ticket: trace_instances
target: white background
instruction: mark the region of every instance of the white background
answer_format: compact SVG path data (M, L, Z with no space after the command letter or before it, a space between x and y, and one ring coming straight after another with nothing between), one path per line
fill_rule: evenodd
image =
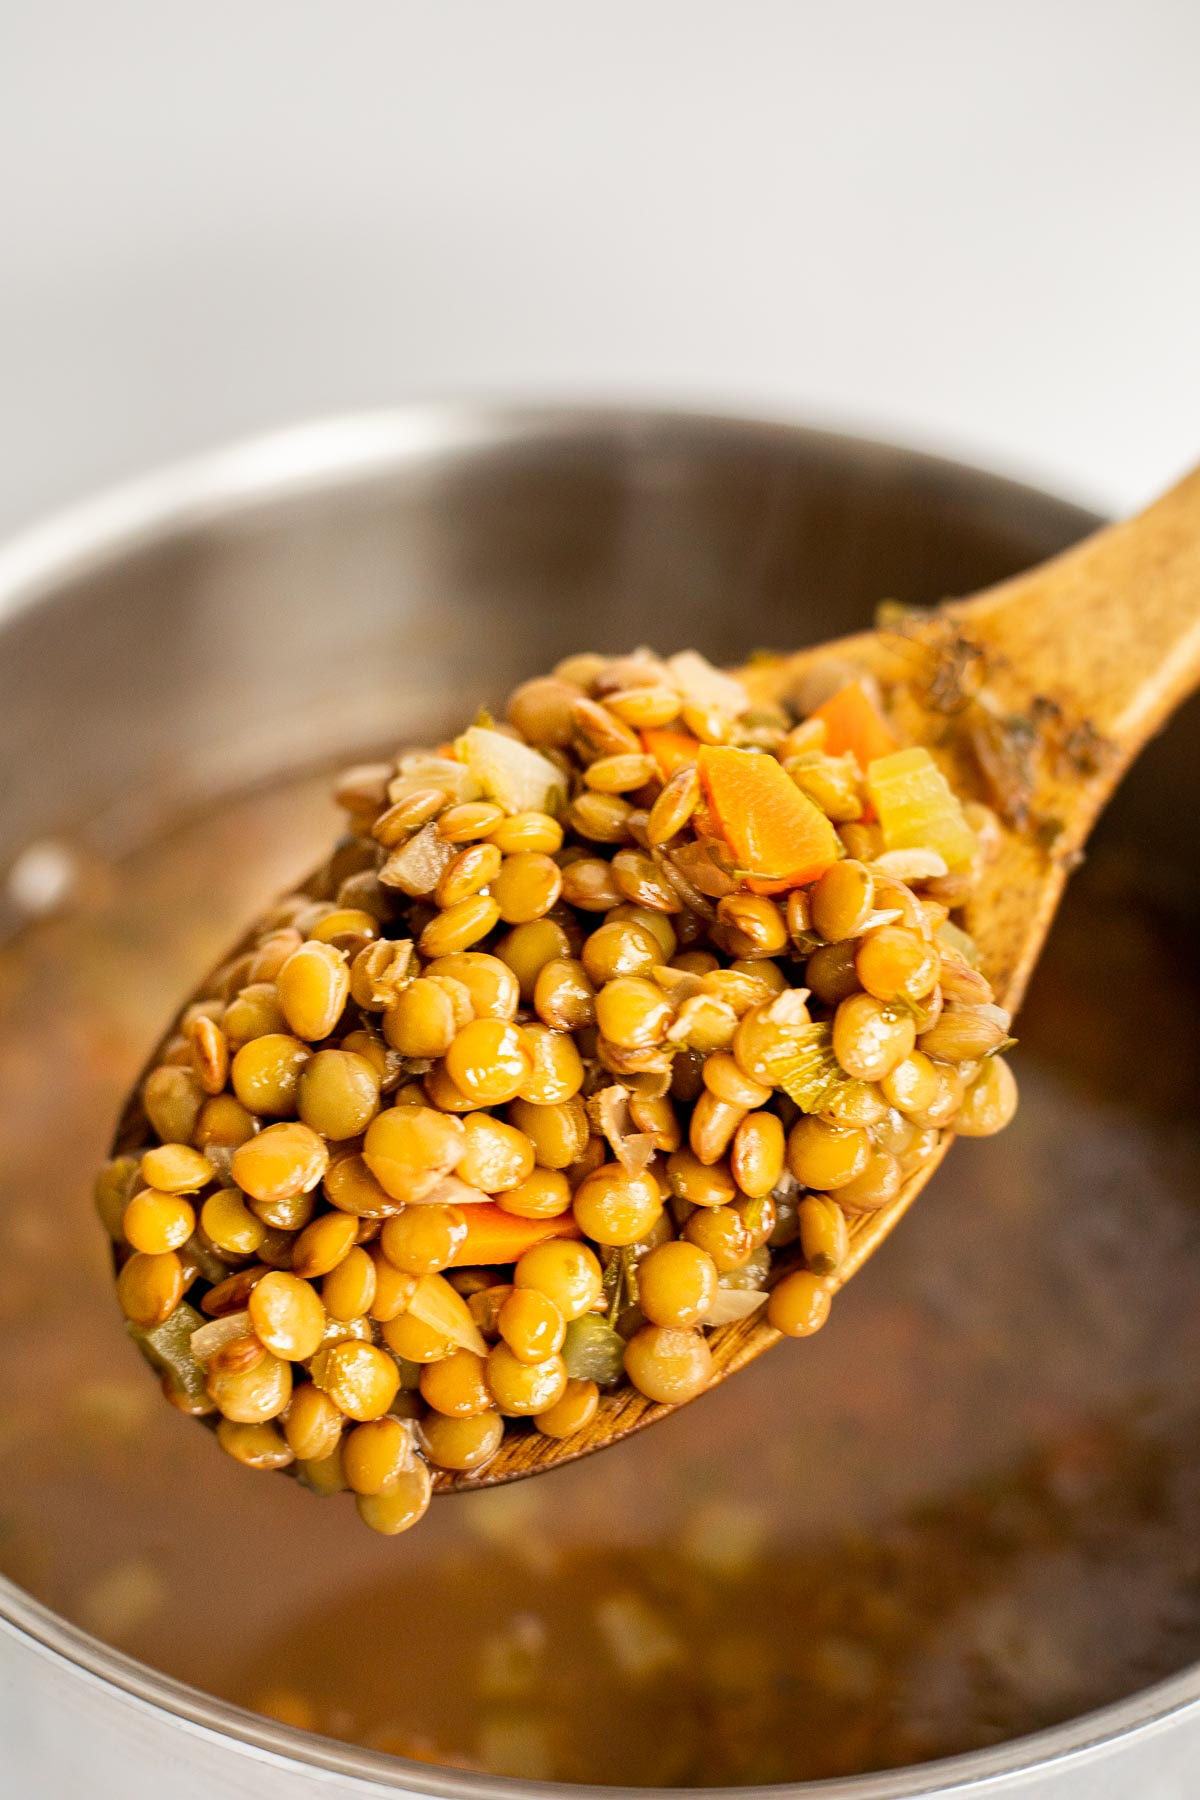
M819 0L203 0L0 0L0 531L93 487L236 434L316 413L454 393L640 395L763 408L948 448L1110 506L1132 505L1200 455L1200 4L1195 0Z

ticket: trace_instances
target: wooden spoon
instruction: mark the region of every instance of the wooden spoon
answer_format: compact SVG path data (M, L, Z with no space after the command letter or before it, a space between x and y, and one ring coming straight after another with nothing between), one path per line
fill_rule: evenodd
M981 776L981 755L999 772L1013 821L966 907L966 922L1001 1007L1017 1009L1071 870L1100 811L1136 753L1200 681L1200 473L1198 469L1140 516L1098 533L1050 562L969 600L948 603L931 614L777 659L756 662L738 673L760 703L785 701L802 690L818 662L841 658L890 680L915 677L928 694L917 731L922 741L941 743L958 793L993 798ZM563 1442L536 1433L508 1433L495 1458L476 1475L434 1471L435 1491L467 1490L527 1477L578 1459L665 1418L674 1410L629 1389L604 1398L591 1425ZM944 1134L938 1149L886 1207L850 1221L850 1253L830 1288L844 1286L896 1225L946 1154L953 1134ZM780 1339L762 1312L711 1333L714 1386L747 1365ZM135 1088L117 1135L117 1151L145 1140L139 1093ZM776 1261L775 1279L800 1259L786 1253Z
M1004 829L1000 851L966 906L966 922L1000 1006L1016 1011L1055 914L1066 880L1099 813L1137 752L1200 682L1200 468L1142 514L1098 533L1049 562L966 601L946 604L927 620L859 635L738 671L757 701L784 701L801 688L816 660L837 655L890 679L920 659L941 663L949 715L933 707L926 716L929 733L943 738L954 763L951 779L960 794L987 797L967 732L952 728L963 713L982 713L962 689L985 680L988 711L974 720L976 743L991 719L1002 743L1005 717L1033 722L1040 740L1013 779L1021 829ZM492 1484L536 1474L610 1445L676 1411L630 1390L604 1400L589 1428L564 1441L509 1432L494 1460L476 1477L437 1475L438 1491ZM850 1221L851 1252L830 1287L844 1286L897 1224L945 1156L953 1137L947 1133L937 1151L888 1206ZM714 1387L781 1340L761 1312L711 1333ZM790 1265L779 1257L776 1278Z

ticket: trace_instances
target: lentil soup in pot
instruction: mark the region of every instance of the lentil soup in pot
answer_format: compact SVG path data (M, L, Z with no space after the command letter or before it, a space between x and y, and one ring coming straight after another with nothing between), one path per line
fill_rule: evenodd
M902 1765L1002 1741L1128 1694L1200 1655L1200 1157L1196 866L1165 794L1198 736L1194 707L1142 761L1076 877L1019 1022L1022 1107L1009 1132L990 1145L961 1144L817 1339L786 1345L653 1432L547 1479L436 1501L419 1533L389 1540L353 1528L350 1496L319 1502L293 1482L252 1479L162 1399L121 1327L88 1180L109 1126L113 1093L132 1078L172 1003L257 908L313 860L333 825L325 777L269 787L182 822L116 866L84 865L73 904L0 951L0 1570L85 1629L176 1677L292 1724L402 1755L528 1778L650 1785L786 1782Z

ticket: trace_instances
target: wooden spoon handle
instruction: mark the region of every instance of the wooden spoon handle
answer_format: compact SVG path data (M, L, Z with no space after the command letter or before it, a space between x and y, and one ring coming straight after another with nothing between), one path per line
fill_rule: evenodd
M1131 758L1200 680L1200 472L1198 468L1141 514L1102 531L1057 558L949 610L989 656L989 685L1019 712L1027 712L1033 696L1047 696L1060 707L1068 726L1090 726L1114 746L1116 754L1104 771L1107 793Z

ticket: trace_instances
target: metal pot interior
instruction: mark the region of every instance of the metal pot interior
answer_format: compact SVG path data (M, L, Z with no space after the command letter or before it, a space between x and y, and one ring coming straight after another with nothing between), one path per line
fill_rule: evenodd
M138 1621L136 1570L155 1565L137 1531L169 1540L171 1507L197 1481L228 1514L214 1541L237 1573L243 1533L263 1533L264 1607L278 1607L292 1530L354 1585L389 1579L382 1556L346 1549L343 1532L313 1525L314 1500L227 1467L186 1421L149 1419L127 1393L142 1382L104 1294L104 1251L89 1215L86 1168L102 1153L107 1120L174 994L248 912L301 870L332 820L313 773L380 746L430 738L573 649L696 645L721 662L857 628L883 596L924 603L981 586L1066 546L1095 522L1080 509L952 464L787 426L655 413L429 412L299 433L209 462L33 538L0 560L0 864L11 1000L0 1038L0 1360L17 1367L14 1431L28 1433L29 1332L49 1360L62 1333L87 1339L88 1386L81 1402L73 1360L41 1387L57 1429L77 1433L68 1474L31 1438L25 1463L52 1513L57 1482L73 1489L63 1520L87 1517L89 1481L114 1499L145 1430L171 1437L140 1528L114 1534L115 1565L126 1570L126 1624L109 1630L87 1552L30 1542L28 1505L0 1549L0 1569L69 1619L181 1678L244 1703L249 1691L222 1689L201 1656L173 1655L169 1619ZM1111 1186L1135 1173L1140 1131L1105 1130L1117 1112L1142 1109L1171 1148L1150 1153L1150 1271L1164 1281L1192 1202L1174 1191L1200 1164L1185 1097L1192 1059L1167 1097L1122 1071L1141 1057L1163 1076L1136 993L1143 965L1119 931L1125 892L1184 934L1200 874L1200 823L1177 803L1180 771L1195 765L1200 714L1191 707L1144 757L1102 825L1084 899L1071 902L1029 1006L1030 1119L1000 1185L976 1147L957 1152L906 1230L846 1297L838 1346L812 1354L811 1383L828 1385L828 1415L863 1381L869 1356L894 1361L907 1329L896 1307L922 1315L928 1347L902 1352L912 1382L945 1377L958 1331L993 1337L991 1391L1024 1390L1026 1440L1009 1417L997 1423L994 1480L1070 1522L1121 1456L1146 1450L1134 1427L1114 1451L1101 1376L1073 1414L1063 1384L1032 1375L1011 1332L1023 1314L962 1299L989 1284L997 1255L1011 1257L1010 1287L1036 1248L1057 1157L1095 1181L1111 1231L1128 1222ZM1187 1519L1183 1389L1158 1380L1147 1294L1130 1304L1129 1344L1102 1337L1140 1371L1170 1471L1146 1502ZM737 1415L788 1404L809 1380L760 1368L658 1433L655 1456L694 1455L705 1431L737 1444ZM637 1497L617 1471L634 1446L539 1487L567 1510L606 1479L637 1553L678 1518L652 1495L639 1538ZM906 1390L886 1395L876 1411L849 1408L847 1429L882 1432L879 1527L890 1531L889 1482L918 1530L919 1494L904 1487ZM26 920L30 845L58 851L77 890L60 918ZM1047 1709L1025 1708L1022 1731L1134 1693L1141 1682L1114 1668ZM907 1674L928 1684L931 1710L954 1711L952 1651L934 1642ZM1096 959L1106 958L1126 1041L1096 1047ZM1129 1568L1143 1558L1148 1595L1169 1611L1166 1564L1132 1518ZM1054 1108L1082 1094L1096 1140L1062 1147ZM432 1540L414 1592L432 1606L455 1547ZM1200 1641L1189 1605L1186 1626L1150 1666L1155 1676L1177 1671ZM311 1629L341 1643L351 1624L314 1586ZM403 1786L415 1776L372 1753L345 1752L358 1774ZM1007 1225L963 1231L952 1220L971 1199L1009 1213ZM1171 1355L1190 1346L1178 1286L1163 1297ZM1066 1302L1069 1317L1109 1303L1117 1289L1098 1281ZM999 1586L993 1630L1021 1629L1020 1599ZM909 1773L869 1792L936 1792L941 1776ZM263 1738L319 1762L320 1743L263 1726ZM47 1193L56 1235L29 1227L27 1195ZM991 1766L1019 1767L1042 1751L987 1751ZM819 1537L801 1492L794 1500L796 1536ZM911 1759L960 1747L935 1729ZM1050 1227L1047 1258L1065 1268L1069 1245ZM165 841L184 845L167 876L154 858ZM917 1392L916 1444L937 1396ZM253 1736L249 1716L217 1711L216 1722ZM860 1532L872 1521L859 1492L846 1503ZM692 1774L667 1760L653 1779L666 1786ZM980 1508L984 1489L963 1477L959 1501ZM468 1775L437 1778L463 1794L484 1786ZM232 796L224 825L212 826L212 801ZM1194 983L1195 964L1179 951L1178 983ZM1116 1242L1089 1246L1089 1258L1124 1254ZM754 1780L791 1779L768 1760Z

